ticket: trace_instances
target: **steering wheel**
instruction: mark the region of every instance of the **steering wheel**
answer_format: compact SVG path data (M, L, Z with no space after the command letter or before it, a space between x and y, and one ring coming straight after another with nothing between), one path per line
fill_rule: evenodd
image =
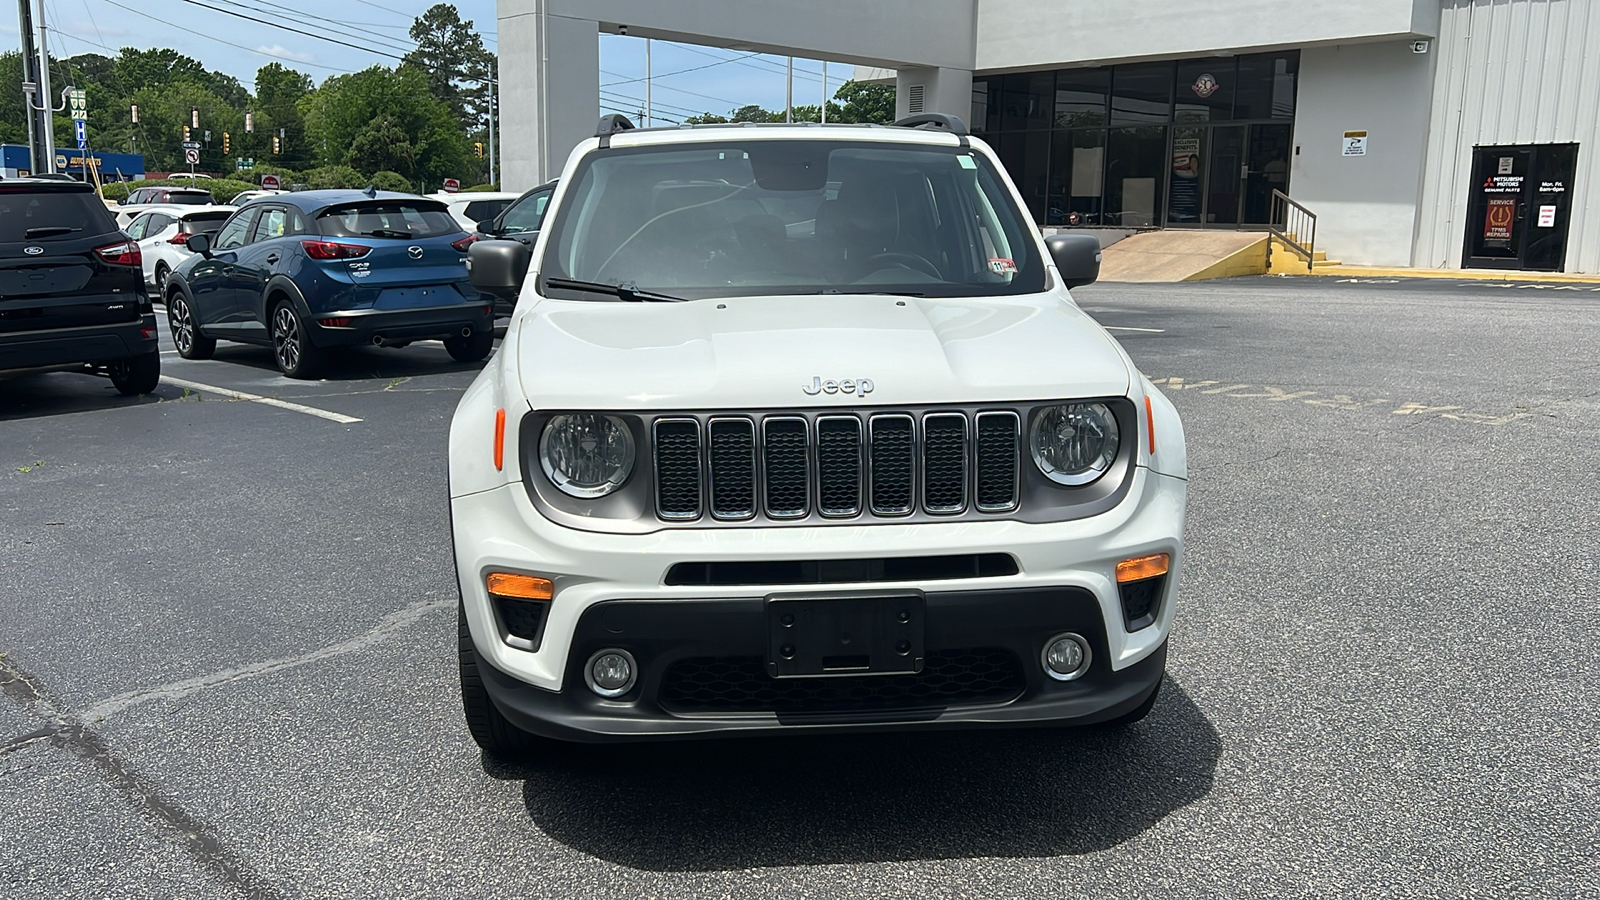
M917 254L908 252L889 251L877 254L863 261L863 265L870 269L873 263L880 261L888 261L897 262L922 272L934 278L943 280L942 274L932 262Z

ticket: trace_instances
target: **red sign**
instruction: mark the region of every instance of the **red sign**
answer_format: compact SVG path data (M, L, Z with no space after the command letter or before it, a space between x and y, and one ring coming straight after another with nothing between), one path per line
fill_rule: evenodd
M276 190L280 189L280 181L279 176L268 174L261 177L261 186L263 189Z
M447 178L443 180L443 191L449 193L457 193L460 189L460 180L453 178Z
M1484 240L1510 241L1512 237L1517 199L1508 197L1490 197L1488 201L1488 207L1485 224Z

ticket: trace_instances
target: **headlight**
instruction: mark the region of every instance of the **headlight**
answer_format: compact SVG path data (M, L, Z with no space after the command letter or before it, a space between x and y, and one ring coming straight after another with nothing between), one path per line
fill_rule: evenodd
M1118 425L1110 409L1102 403L1059 405L1042 409L1035 418L1030 433L1030 446L1033 459L1042 473L1055 482L1071 486L1086 485L1096 480L1107 471L1116 457L1120 442Z
M612 493L626 481L633 469L635 457L633 437L625 422L614 416L591 414L556 415L546 424L539 442L539 455L543 471L560 490L574 497L597 498Z

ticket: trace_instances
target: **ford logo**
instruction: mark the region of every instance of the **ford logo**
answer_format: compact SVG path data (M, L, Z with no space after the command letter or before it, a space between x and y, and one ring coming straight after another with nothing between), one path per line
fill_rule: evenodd
M803 385L802 390L809 395L845 393L863 396L872 392L875 388L874 382L867 378L834 380L824 380L815 375L810 385Z
M421 259L424 252L422 247L418 246L410 246L407 250L409 257L413 259Z
M39 255L44 253L44 248L37 246L28 246L24 248L24 253L28 255Z

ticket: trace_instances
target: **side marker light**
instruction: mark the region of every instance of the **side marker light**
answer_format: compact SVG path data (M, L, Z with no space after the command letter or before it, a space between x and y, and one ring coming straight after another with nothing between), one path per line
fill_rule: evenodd
M1125 560L1116 565L1116 579L1119 584L1143 580L1167 574L1170 566L1170 556L1166 552Z
M1156 442L1153 415L1153 406L1150 398L1147 394L1144 399L1144 404L1147 416L1148 445L1150 455L1154 456L1156 452Z
M505 409L498 409L496 415L494 433L493 458L494 464L497 470L503 470L504 455Z
M530 575L494 572L487 575L486 586L488 593L501 597L530 600L550 600L553 596L553 583L548 579Z

